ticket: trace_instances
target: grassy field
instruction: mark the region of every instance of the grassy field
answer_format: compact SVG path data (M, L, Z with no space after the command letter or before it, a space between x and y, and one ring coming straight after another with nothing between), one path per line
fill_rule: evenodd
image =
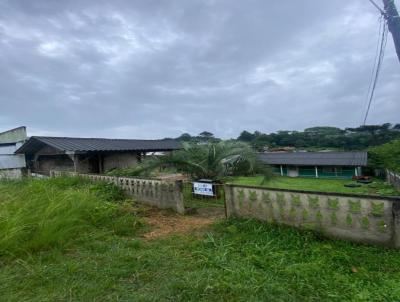
M393 187L380 180L376 179L370 184L361 185L361 187L349 188L343 185L351 183L357 184L357 181L338 179L326 179L304 178L296 177L298 178L275 176L270 180L263 183L263 176L255 176L253 177L237 177L228 179L227 182L245 185L262 186L273 188L304 190L312 191L333 192L356 194L395 195L400 195L400 192L396 192Z
M0 183L0 231L2 235L0 249L0 301L396 301L400 300L400 252L376 247L361 246L344 242L323 239L312 233L249 220L222 220L199 232L176 234L148 239L142 236L151 230L145 224L141 207L126 203L114 186L91 185L73 180L58 179L17 183Z

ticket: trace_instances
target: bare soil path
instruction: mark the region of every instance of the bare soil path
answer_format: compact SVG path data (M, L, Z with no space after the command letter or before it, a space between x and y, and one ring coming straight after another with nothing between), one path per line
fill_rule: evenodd
M204 208L202 209L197 209L196 213L189 215L182 215L165 211L153 210L149 211L144 219L151 226L151 230L143 235L144 238L149 239L164 237L177 234L181 235L197 233L201 233L208 227L218 219L224 219L224 208Z

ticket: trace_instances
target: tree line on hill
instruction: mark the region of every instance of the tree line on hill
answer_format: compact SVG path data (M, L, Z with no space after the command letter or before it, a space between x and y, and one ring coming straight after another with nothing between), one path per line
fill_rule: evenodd
M307 128L303 131L279 131L275 133L266 134L259 131L251 132L245 130L235 139L238 141L247 142L258 151L282 147L293 147L298 149L313 150L327 149L342 150L365 150L371 147L384 144L400 138L400 124L393 125L389 123L378 125L366 125L354 128L347 128L343 129L335 127L324 126ZM195 142L200 143L214 141L219 141L220 139L214 136L211 132L205 131L196 136L185 133L178 137L177 140L183 142Z

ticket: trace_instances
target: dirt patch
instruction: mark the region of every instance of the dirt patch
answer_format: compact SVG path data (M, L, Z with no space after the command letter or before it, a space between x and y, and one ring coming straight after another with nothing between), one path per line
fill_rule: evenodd
M207 214L206 209L202 209L202 212L194 215L181 215L169 212L155 211L149 212L145 220L151 227L151 231L143 235L144 238L149 239L164 237L176 234L187 234L200 233L218 219L223 218L223 212L219 211L212 211Z

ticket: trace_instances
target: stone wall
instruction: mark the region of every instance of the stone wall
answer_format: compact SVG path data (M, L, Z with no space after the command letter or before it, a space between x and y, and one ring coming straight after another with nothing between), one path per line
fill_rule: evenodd
M122 177L88 174L82 174L71 172L50 171L51 177L68 176L76 176L100 182L113 183L123 189L126 194L135 198L138 202L164 209L171 209L182 214L185 212L181 187L181 182L177 181L164 181L152 179L146 179Z
M362 243L377 244L393 247L400 248L400 198L385 198L378 196L371 196L344 194L334 194L319 192L294 191L227 184L225 189L227 213L229 217L234 217L254 218L270 222L285 224L300 228L317 230L331 237L339 238Z

